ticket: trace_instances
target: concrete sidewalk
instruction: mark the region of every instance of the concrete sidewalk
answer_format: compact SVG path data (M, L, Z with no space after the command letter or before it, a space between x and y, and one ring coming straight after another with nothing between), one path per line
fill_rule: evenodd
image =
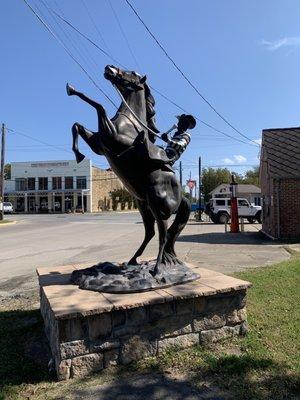
M1 241L0 270L0 296L17 293L37 287L35 268L42 266L56 266L75 263L95 263L106 260L117 261L126 261L131 257L142 241L144 236L144 228L140 215L136 213L102 213L104 214L66 215L15 215L7 217L18 221L18 224L8 226L1 230ZM282 261L289 258L289 254L282 245L267 239L259 233L260 225L256 224L245 224L246 233L232 234L224 232L224 226L211 223L198 223L191 220L183 231L176 244L176 251L181 259L199 266L224 273L229 273L251 267L257 267ZM158 245L157 235L149 244L144 254L143 259L153 258L157 255Z

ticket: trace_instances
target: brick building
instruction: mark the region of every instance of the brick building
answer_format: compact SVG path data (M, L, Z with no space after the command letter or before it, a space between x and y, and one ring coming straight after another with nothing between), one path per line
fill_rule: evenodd
M11 162L11 178L5 181L4 190L5 201L12 202L15 211L28 213L51 212L66 212L83 209L88 212L95 212L112 209L112 204L110 194L113 190L124 187L113 171L101 169L92 165L91 160L85 159L79 165L73 160L45 161Z
M263 221L262 230L265 234L273 239L277 239L300 238L300 128L285 128L283 129L267 129L262 131L262 145L260 167L260 183L262 192L263 208Z

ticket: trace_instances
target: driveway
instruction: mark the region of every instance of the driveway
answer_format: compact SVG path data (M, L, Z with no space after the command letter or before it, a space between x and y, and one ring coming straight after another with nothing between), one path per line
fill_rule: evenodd
M133 254L143 239L143 224L139 213L100 213L102 214L68 215L15 215L6 217L18 222L13 225L0 225L0 242L1 247L0 264L0 294L5 295L15 291L29 289L35 287L37 282L35 272L37 266L55 266L76 263L94 263L107 260L118 261L128 260ZM229 273L246 268L272 264L286 259L290 256L282 246L264 238L259 232L260 224L245 224L245 233L236 234L224 233L224 226L211 223L198 223L191 220L179 238L176 246L177 252L181 259L200 266L225 273ZM157 248L157 237L150 242L144 254L144 258L156 257Z

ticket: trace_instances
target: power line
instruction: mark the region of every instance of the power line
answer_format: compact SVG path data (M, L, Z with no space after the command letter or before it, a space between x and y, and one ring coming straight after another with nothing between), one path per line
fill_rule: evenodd
M129 41L125 32L118 17L117 13L116 13L111 1L109 0L107 0L109 4L114 16L116 20L120 31L126 43L130 53L136 65L140 70L141 68L137 59L130 45Z
M63 151L74 154L72 152L72 151L65 149L55 145L50 144L46 142L42 141L22 132L9 128L7 128L7 131L11 132L11 133L19 135L27 138L37 142L46 146L51 147L57 150L62 151Z
M94 19L91 14L84 0L81 0L81 2L83 5L93 25L95 30L98 34L105 47L109 50L109 49L103 36L100 30L94 20Z
M127 69L121 62L114 58L111 54L107 52L91 39L74 26L73 24L54 10L51 11L65 23L90 43L100 51L106 56L119 65L124 68ZM250 143L237 138L216 128L212 125L195 116L196 119L203 124L213 130L231 139L239 142L244 144L253 145L259 145L250 139ZM188 113L188 111L157 89L150 85L149 85L151 89L157 93L163 98L185 113Z
M128 5L145 28L149 34L154 40L166 56L176 69L188 83L194 90L211 109L229 126L240 135L247 139L248 140L253 141L250 138L236 128L219 112L217 110L212 104L211 102L206 99L192 82L190 79L182 70L168 53L166 50L140 16L129 0L125 0Z
M117 109L116 105L110 97L102 90L89 73L73 55L65 45L62 41L53 31L45 22L40 16L32 7L27 1L28 0L23 0L24 2L31 11L35 16L42 24L48 31L60 44L63 47L66 52L72 59L80 68L86 75L100 92L104 95L111 104Z

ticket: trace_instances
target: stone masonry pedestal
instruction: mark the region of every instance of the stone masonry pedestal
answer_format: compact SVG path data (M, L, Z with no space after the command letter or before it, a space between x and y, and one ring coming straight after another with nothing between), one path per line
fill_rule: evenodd
M127 364L148 356L154 356L173 346L185 348L198 344L205 346L222 339L245 334L247 330L246 313L246 291L252 284L206 269L189 266L201 275L201 279L185 284L143 293L121 294L100 293L81 289L69 282L72 270L86 267L86 265L69 265L53 268L38 268L37 272L39 277L41 310L45 325L45 330L49 341L58 379L63 380L75 377L82 377L113 365Z

